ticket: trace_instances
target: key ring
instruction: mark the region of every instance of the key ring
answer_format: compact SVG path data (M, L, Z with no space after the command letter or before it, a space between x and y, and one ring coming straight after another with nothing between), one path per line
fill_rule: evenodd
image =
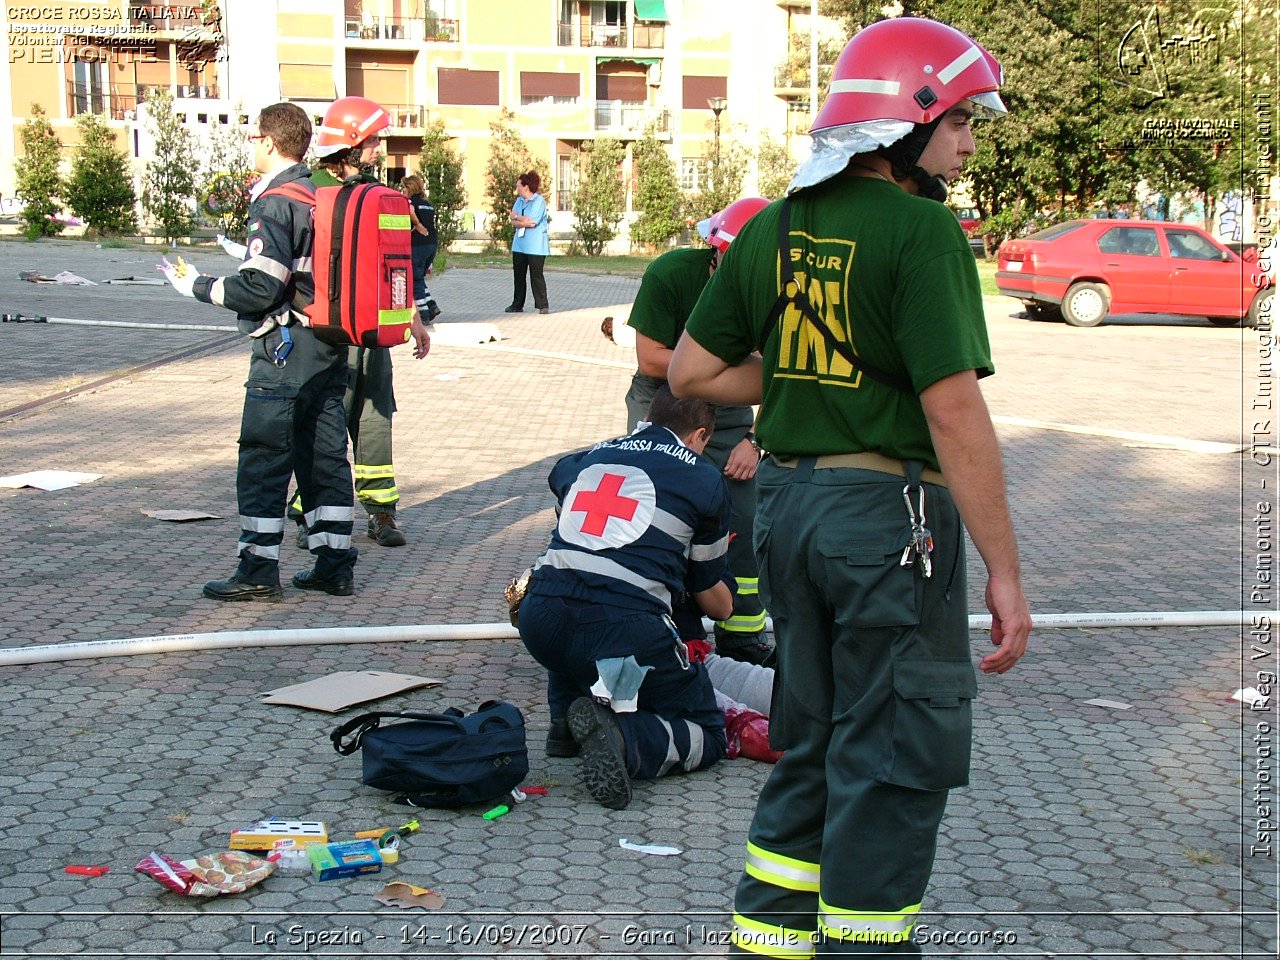
M273 350L271 357L273 363L278 367L282 368L286 365L287 359L293 348L293 340L287 326L280 326L281 340L280 344Z

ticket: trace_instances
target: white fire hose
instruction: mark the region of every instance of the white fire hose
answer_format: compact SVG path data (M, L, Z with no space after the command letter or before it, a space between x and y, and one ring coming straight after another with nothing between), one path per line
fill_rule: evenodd
M187 651L250 647L477 640L505 640L518 638L518 631L507 622L471 624L413 625L349 628L268 629L197 634L182 634L137 638L0 648L0 666ZM1033 617L1036 630L1119 627L1236 627L1253 624L1256 619L1273 616L1270 611L1209 611L1045 614ZM989 630L992 618L986 614L969 617L970 630Z

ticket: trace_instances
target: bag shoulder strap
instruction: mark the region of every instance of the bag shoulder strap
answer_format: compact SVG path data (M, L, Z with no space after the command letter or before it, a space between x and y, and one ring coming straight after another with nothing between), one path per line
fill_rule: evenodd
M267 189L261 196L277 195L292 199L310 206L316 206L316 197L314 193L308 190L296 181L290 181Z
M372 712L355 717L338 727L329 735L335 751L342 755L350 755L360 748L361 739L367 733L378 728L383 719L399 719L432 722L465 732L458 719L461 714L452 709L442 714L410 712ZM343 738L353 734L351 740L343 744Z
M788 196L783 200L779 221L778 247L782 290L770 311L759 338L759 348L762 354L783 313L790 304L795 304L803 316L823 337L831 348L859 372L882 384L904 393L915 395L915 391L908 379L884 371L858 356L847 342L840 341L820 317L795 278L790 255L790 215L792 198Z

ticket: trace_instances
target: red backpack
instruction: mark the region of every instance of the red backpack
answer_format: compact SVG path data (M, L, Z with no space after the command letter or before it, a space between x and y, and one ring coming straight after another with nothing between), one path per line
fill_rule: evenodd
M407 197L381 184L353 183L317 188L313 194L294 180L264 191L314 206L313 272L315 284L314 301L305 309L310 326L321 341L369 347L392 347L409 341L415 309L412 293L411 222Z

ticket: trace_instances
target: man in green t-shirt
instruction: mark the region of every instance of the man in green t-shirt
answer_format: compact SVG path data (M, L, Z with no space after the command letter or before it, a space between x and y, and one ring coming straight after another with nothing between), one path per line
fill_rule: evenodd
M969 648L962 520L986 565L994 651L980 661L984 673L1004 673L1024 654L1031 624L1005 492L999 447L977 380L993 372L976 269L962 230L941 200L975 147L969 121L1002 114L1000 65L967 35L934 21L899 17L868 26L849 40L813 129L814 151L795 174L786 197L752 219L703 293L671 361L669 375L675 393L725 404L761 403L756 429L769 457L760 465L755 540L764 598L774 617L779 682L772 705L771 747L786 752L760 795L735 902L734 951L774 957L859 953L919 954L911 934L931 870L947 790L967 784L975 678Z
M697 226L710 248L677 248L658 257L646 269L627 324L636 331L637 370L626 397L629 431L642 421L658 388L665 383L670 356L700 295L732 241L750 217L769 204L763 197L738 199ZM716 429L704 453L725 475L732 503L731 532L728 561L737 586L732 617L715 624L716 649L721 655L753 664L764 664L774 652L765 637L766 610L759 596L757 568L750 541L756 502L755 476L760 457L753 430L754 413L750 406L721 406L716 409Z

